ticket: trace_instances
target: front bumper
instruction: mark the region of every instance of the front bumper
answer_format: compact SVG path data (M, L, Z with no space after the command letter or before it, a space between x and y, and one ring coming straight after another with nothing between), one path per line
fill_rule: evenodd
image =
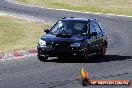
M69 56L74 55L74 56L78 55L82 55L82 48L75 48L69 47L63 48L65 47L61 48L63 47L59 48L61 47L42 47L39 45L38 44L37 49L38 55L41 55L44 56L42 55L47 56L55 57L62 56Z

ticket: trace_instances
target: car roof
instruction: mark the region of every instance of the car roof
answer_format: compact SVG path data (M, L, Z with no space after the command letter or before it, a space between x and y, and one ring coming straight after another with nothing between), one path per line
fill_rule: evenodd
M62 18L61 21L75 21L84 22L88 22L89 19L83 18Z
M61 21L73 21L82 22L86 22L93 21L94 20L95 21L99 21L95 18L88 18L90 19L86 18L73 18L75 17L67 18L65 17L60 20Z

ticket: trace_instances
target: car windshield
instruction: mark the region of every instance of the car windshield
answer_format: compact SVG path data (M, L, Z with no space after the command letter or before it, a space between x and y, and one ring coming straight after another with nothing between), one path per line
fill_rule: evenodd
M53 26L50 32L51 33L56 35L59 34L70 34L74 35L83 34L81 35L86 34L87 34L87 30L88 26L87 28L87 22L77 21L59 21L58 23Z

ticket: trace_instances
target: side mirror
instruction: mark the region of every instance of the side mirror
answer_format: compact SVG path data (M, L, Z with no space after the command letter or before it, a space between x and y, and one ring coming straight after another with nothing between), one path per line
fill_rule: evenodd
M44 33L45 31L47 34L51 31L48 29L44 29Z
M97 36L97 32L93 32L89 35L93 36Z

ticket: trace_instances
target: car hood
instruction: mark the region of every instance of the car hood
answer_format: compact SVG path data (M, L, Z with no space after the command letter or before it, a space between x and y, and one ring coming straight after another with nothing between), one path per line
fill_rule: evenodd
M72 35L69 37L58 37L55 35L51 34L48 34L44 35L40 38L43 40L47 42L52 42L56 43L69 42L69 43L82 42L85 38L85 36L77 35Z

